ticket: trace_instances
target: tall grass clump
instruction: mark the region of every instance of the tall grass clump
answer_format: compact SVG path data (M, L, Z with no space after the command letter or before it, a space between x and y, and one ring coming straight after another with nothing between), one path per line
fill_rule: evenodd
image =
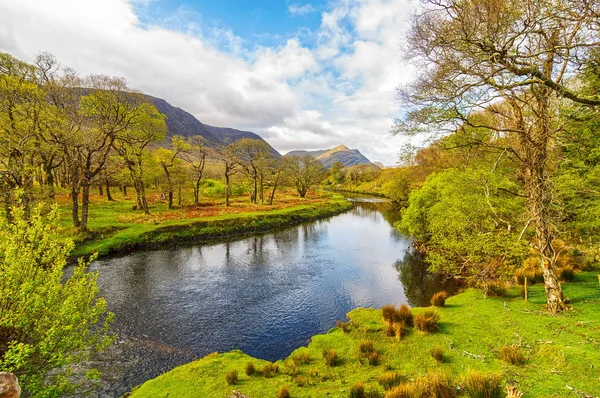
M492 281L485 284L483 287L484 296L487 297L506 297L507 293L506 285L500 282L496 282Z
M428 333L433 333L439 329L439 325L438 325L440 318L439 314L436 311L427 309L420 314L414 315L414 325L417 330Z
M385 390L389 390L396 386L400 384L404 379L402 375L396 372L386 372L386 373L376 378L378 382Z
M334 349L323 349L322 354L325 360L327 366L328 366L332 367L337 365L338 363L338 358L337 351Z
M348 333L351 331L351 327L350 322L346 322L338 320L336 322L336 327L340 328L342 329L344 333Z
M248 361L246 365L245 372L245 373L247 376L251 376L255 374L256 372L256 370L253 362L252 361Z
M268 378L273 377L278 371L278 365L268 362L263 365L263 366L261 370L263 377Z
M237 384L238 378L238 371L234 369L233 369L229 371L228 372L225 377L226 381L228 385L233 385Z
M364 384L360 382L356 382L358 383L353 384L350 389L349 398L365 398L365 391Z
M513 345L506 345L500 348L499 354L502 360L512 365L520 366L525 362L525 358L519 346Z
M464 375L461 382L463 390L470 398L503 398L502 378L501 375L493 373L485 373L478 371L471 371Z
M373 352L374 350L373 342L370 340L363 340L365 341L361 341L359 345L359 352L362 354L367 354Z
M389 324L394 323L396 320L396 308L392 305L385 305L381 308L383 319Z
M444 349L442 345L437 345L433 347L432 347L430 351L430 356L434 359L439 363L443 363L445 362Z
M420 391L420 396L423 397L450 398L456 397L457 393L452 380L448 374L442 371L435 372L431 372L415 381Z
M574 267L573 267L569 265L558 269L558 276L561 282L572 282L575 280L575 276L576 276Z
M279 389L278 391L277 398L291 398L290 391L289 393L289 389L286 385L282 385Z
M410 383L408 384L401 384L393 388L385 393L384 398L421 398L421 392L418 386L414 383Z
M397 313L398 321L403 323L404 325L409 327L413 325L413 315L410 309L407 304L402 304L397 311Z
M431 299L431 305L433 306L440 307L444 307L446 301L448 297L448 295L446 291L441 291L434 294Z

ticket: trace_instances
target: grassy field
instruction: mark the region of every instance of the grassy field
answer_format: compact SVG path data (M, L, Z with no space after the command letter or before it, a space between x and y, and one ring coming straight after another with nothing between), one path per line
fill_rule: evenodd
M57 195L60 211L63 234L73 239L76 245L72 257L87 255L96 252L101 256L126 252L139 249L186 242L198 242L221 239L275 229L279 227L331 216L347 210L353 205L339 195L324 192L314 193L302 199L290 191L279 194L272 206L250 203L247 195L233 197L231 207L226 207L221 196L204 197L198 206L186 203L169 210L166 199L161 199L159 192L151 192L148 196L151 214L147 215L138 210L133 210L135 194L131 191L127 197L118 192L114 193L115 201L108 201L105 196L91 195L91 201L89 225L90 233L86 235L80 234L72 227L70 204L68 194ZM186 199L191 201L191 192L186 192Z
M381 310L359 308L347 314L350 320L345 330L337 326L324 335L315 335L308 346L299 348L286 359L277 362L278 373L268 377L258 374L247 376L244 370L250 360L259 371L268 362L252 358L239 351L211 355L178 368L145 383L131 394L133 398L158 397L226 397L235 389L254 398L277 397L280 387L287 386L291 397L369 397L384 396L385 391L377 379L387 373L387 381L405 386L419 378L430 379L445 374L450 380L451 389L441 396L506 397L506 383L515 384L525 397L600 397L600 287L596 272L578 273L575 281L564 286L565 294L570 299L571 311L553 317L544 310L545 297L542 285L533 285L529 291L529 301L522 300L518 288L513 288L505 298L483 298L481 291L469 290L448 299L444 308L437 309L440 316L439 331L429 334L408 327L400 341L386 335ZM501 380L501 395L466 394L464 374L474 370L497 375ZM523 356L524 362L513 366L500 357L505 345ZM339 362L334 366L326 366L323 349L334 349ZM368 351L369 341L381 358L371 364L361 349ZM369 395L351 395L351 387L361 382ZM238 381L231 385L226 382L226 373L238 371ZM442 362L433 358L431 352L434 347L442 350ZM410 397L415 395L394 395L388 392L387 397ZM413 314L423 313L424 308L414 308ZM397 393L404 387L397 387Z

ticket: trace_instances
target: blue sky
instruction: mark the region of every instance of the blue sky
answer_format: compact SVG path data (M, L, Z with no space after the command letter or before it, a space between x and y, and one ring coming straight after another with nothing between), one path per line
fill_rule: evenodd
M395 97L395 88L411 80L412 69L404 59L402 51L404 33L408 26L408 16L419 0L353 0L303 1L213 0L0 0L0 50L31 62L40 51L52 52L62 64L73 68L83 75L100 73L124 77L131 87L161 98L191 113L206 124L244 129L256 132L282 153L297 149L313 150L331 148L341 144L358 149L370 159L393 166L407 137L392 137L390 133L394 120L401 112Z

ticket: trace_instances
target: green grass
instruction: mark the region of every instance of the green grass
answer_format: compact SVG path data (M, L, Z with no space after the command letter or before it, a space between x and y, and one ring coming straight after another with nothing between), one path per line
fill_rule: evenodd
M578 397L567 385L592 396L600 396L600 383L598 370L600 364L600 288L596 272L578 273L575 282L564 285L565 295L571 299L572 310L554 317L544 311L545 297L542 285L532 286L527 303L521 299L517 288L509 288L508 297L484 299L481 291L469 290L448 299L444 308L437 309L441 317L439 332L432 334L422 334L409 327L406 337L399 341L385 335L385 326L380 310L359 308L348 314L352 324L349 334L337 327L324 334L314 336L308 346L300 348L287 359L279 361L280 373L274 377L246 376L244 370L250 359L260 368L265 361L253 359L239 351L211 355L173 370L145 383L133 392L132 397L223 397L235 389L253 397L276 397L281 385L288 385L291 397L349 397L351 387L357 383L363 383L366 389L377 389L384 394L377 378L389 372L397 373L403 380L411 381L430 372L444 371L452 375L455 385L469 371L473 370L501 375L504 383L509 380L517 385L526 397ZM501 347L511 344L518 345L528 359L520 366L513 366L498 358ZM370 340L381 355L382 363L375 367L363 360L360 350L361 342ZM335 349L340 362L334 367L327 367L321 352L325 349ZM230 369L238 369L240 375L237 386L228 386L224 378ZM444 346L444 363L440 363L429 355L433 346ZM307 364L299 361L293 366L291 357L298 357L300 352L309 352L310 358ZM425 309L417 308L413 312L420 313ZM286 370L293 369L293 374L285 374ZM300 387L294 380L302 380Z
M75 257L87 255L97 252L101 256L126 252L143 248L153 248L174 243L193 242L202 242L228 238L276 229L281 227L331 216L346 211L352 207L351 203L337 195L322 200L305 203L299 202L283 208L266 208L266 206L244 206L243 211L207 216L195 216L183 211L169 211L164 204L158 204L152 210L153 215L145 218L143 214L132 212L132 201L113 202L101 201L92 205L89 227L92 233L84 237L65 232L75 240L76 246L71 255ZM68 210L63 210L63 226L67 232L71 229ZM167 219L160 218L169 215Z

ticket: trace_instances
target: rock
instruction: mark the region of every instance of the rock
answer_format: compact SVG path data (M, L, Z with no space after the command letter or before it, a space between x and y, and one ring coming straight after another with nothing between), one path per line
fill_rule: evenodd
M250 397L242 393L235 390L234 390L230 396L227 398L250 398Z
M0 372L0 398L19 398L21 391L18 381L17 377L11 373L5 372Z

